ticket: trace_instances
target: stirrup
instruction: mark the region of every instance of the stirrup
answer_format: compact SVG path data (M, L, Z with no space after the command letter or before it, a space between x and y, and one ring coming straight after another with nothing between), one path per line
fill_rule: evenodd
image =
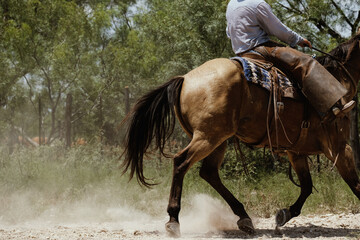
M334 106L332 109L333 114L337 117L347 113L351 111L355 106L355 104L356 104L354 100L352 100L350 101L344 105L343 105L341 109L337 106Z

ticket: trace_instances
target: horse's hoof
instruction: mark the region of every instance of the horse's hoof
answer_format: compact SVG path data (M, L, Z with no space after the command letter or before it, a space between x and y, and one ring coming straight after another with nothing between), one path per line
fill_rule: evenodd
M275 220L276 218L276 225L280 227L281 226L282 226L291 219L291 214L289 210L287 209L281 209L283 210L279 210L276 215Z
M180 227L179 223L175 222L168 222L167 224L166 222L165 228L167 232L167 233L170 237L179 238L181 236L180 231Z
M255 230L252 222L250 218L243 218L245 219L241 219L237 221L237 224L240 230L244 231L245 233L250 234L250 235L255 234Z

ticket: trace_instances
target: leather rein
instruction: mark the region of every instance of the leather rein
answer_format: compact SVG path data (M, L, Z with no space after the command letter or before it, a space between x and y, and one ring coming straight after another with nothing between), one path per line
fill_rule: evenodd
M340 66L344 71L346 75L350 78L352 86L354 90L352 91L356 91L357 87L357 84L354 78L353 77L344 65L343 61L335 56L325 52L315 47L310 48L321 53L337 61Z

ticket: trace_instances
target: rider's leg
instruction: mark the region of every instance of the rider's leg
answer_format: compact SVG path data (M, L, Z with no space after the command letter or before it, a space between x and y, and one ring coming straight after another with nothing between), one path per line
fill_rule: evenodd
M275 66L290 75L297 81L303 93L314 108L318 111L322 117L330 111L336 116L343 115L340 113L347 113L355 106L355 102L351 101L346 103L341 102L342 98L347 92L347 91L338 80L334 77L317 61L310 56L292 48L274 44L270 43L254 49L265 55L265 58L273 62Z

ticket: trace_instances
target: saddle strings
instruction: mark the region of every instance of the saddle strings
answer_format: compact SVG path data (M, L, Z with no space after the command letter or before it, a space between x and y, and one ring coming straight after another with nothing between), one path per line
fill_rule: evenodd
M292 141L289 138L278 111L277 98L278 100L277 91L279 87L276 83L275 81L277 81L276 74L273 73L273 81L271 82L271 86L272 86L270 90L268 106L267 113L267 132L269 144L269 148L272 155L274 159L276 159L273 151L272 140L271 142L270 125L269 118L271 106L271 102L273 102L273 107L275 123L274 122L275 128L275 133L277 150L279 150L278 122L280 122L281 127L285 136L285 137L290 144L293 145Z
M267 128L267 132L269 144L269 149L274 159L276 159L272 148L272 144L270 132L270 124L272 123L269 123L269 117L271 105L272 96L273 86L270 90L268 106L267 113L266 122L267 122L266 126Z

